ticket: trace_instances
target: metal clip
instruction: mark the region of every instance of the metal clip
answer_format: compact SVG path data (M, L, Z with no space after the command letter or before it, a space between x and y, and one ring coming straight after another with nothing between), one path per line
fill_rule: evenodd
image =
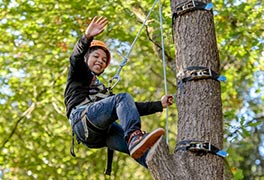
M203 144L201 142L200 144L196 144L195 148L199 150L202 150L203 148Z
M108 86L108 90L111 91L118 83L121 79L119 75L112 77L109 81Z
M212 75L212 73L210 69L204 69L200 70L194 70L190 72L190 75L192 79L197 79L211 77Z
M211 151L212 150L212 146L211 143L208 143L208 151Z
M206 150L204 147L203 143L196 142L192 142L191 141L189 150L191 151L195 151Z
M195 2L196 1L192 0L193 7L195 7Z
M208 11L212 9L213 8L213 4L211 3L206 3L199 1L191 0L187 0L187 2L180 3L180 4L176 6L176 11L175 13L176 17L190 11L195 10L206 10Z
M185 3L182 7L183 12L185 10L187 10L193 7L191 3L190 5L190 2L186 2L188 3Z
M200 77L207 76L207 72L205 71L198 71L196 74L196 76Z
M126 64L128 59L126 59L128 58L121 55L122 54L118 52L120 56L124 57L123 58L123 60L119 66L120 66L115 75L109 80L108 87L108 91L112 92L111 91L118 83L121 79L120 74L120 73L122 69ZM115 80L115 83L112 82Z
M228 153L226 151L222 150L220 150L216 147L210 143L206 142L191 140L184 140L177 143L178 148L177 146L176 151L181 150L186 150L196 154L196 155L200 156L204 155L208 153L211 153L219 156L224 157L228 156Z
M181 5L183 6L180 6L177 8L176 9L177 14L180 15L186 13L186 12L191 10L195 8L195 3L191 1L190 2L186 2Z
M184 4L181 9L183 11L187 9L187 4Z

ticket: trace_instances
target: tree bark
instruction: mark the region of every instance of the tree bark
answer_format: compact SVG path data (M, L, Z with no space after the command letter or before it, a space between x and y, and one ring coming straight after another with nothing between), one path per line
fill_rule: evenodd
M203 80L189 81L183 84L183 87L178 87L176 101L178 112L178 127L177 141L188 140L197 140L211 143L221 149L223 145L223 128L221 95L220 84L218 81L211 79L201 79ZM180 73L189 66L203 66L209 68L218 73L219 69L219 59L212 11L206 11L196 10L182 15L173 19L173 36L176 52L176 74ZM208 153L203 156L198 156L193 153L186 151L175 151L174 154L169 154L168 147L162 138L152 149L147 159L148 165L154 179L161 180L174 180L178 179L185 180L195 179L210 180L219 180L224 179L224 163L223 158L213 154ZM184 1L181 0L171 0L171 6L172 12L175 12L176 5ZM177 81L181 80L176 77Z

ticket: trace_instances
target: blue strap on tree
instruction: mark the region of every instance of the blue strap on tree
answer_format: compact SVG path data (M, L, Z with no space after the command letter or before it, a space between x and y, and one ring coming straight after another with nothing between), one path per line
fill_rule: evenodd
M205 79L212 79L218 81L224 82L226 81L226 77L225 76L221 76L210 68L205 67L201 66L191 66L189 67L188 67L184 70L183 71L178 73L177 76L178 79L181 79L179 80L178 81L178 86L181 87L182 87L183 83L185 83L189 81Z
M173 13L173 17L176 18L179 16L180 16L188 12L196 10L204 10L208 11L212 9L213 8L213 4L211 3L203 3L205 2L190 0L192 1L189 1L183 2L177 5L175 9L177 10Z
M221 150L215 146L210 143L201 141L193 140L184 140L179 142L178 141L176 148L177 146L176 151L182 150L185 151L189 151L196 154L197 155L201 156L206 154L209 153L223 157L223 158L228 156L228 153L226 151L222 150Z

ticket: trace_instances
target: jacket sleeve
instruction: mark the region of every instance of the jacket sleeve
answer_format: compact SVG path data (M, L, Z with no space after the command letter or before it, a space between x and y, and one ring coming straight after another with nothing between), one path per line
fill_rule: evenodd
M84 57L87 51L88 50L93 39L93 38L88 39L84 34L77 42L74 47L73 52L71 55L70 60L71 66L75 67L74 68L84 64Z
M141 116L153 114L157 112L161 112L163 111L163 107L162 106L161 101L152 101L148 102L135 102L137 108L140 115Z
M86 79L86 82L90 83L90 80L91 82L93 76L90 70L85 62L84 57L88 50L93 39L93 38L88 39L84 34L76 43L74 47L73 51L70 57L70 68L68 76L68 79L74 79L75 81L79 81L82 79ZM88 78L88 82L87 80Z

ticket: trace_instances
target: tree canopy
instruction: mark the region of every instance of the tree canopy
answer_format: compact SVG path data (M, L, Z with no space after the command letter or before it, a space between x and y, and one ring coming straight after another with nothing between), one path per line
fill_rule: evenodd
M71 128L66 117L63 95L65 87L70 54L76 41L82 34L92 18L97 15L107 17L109 21L106 31L98 37L109 45L112 52L113 61L101 80L107 84L109 79L114 75L122 59L128 51L150 8L153 1L90 0L86 2L78 0L74 1L63 0L59 1L43 0L26 1L22 0L0 0L0 40L0 108L1 112L0 121L0 179L86 179L104 179L104 170L106 155L106 149L89 149L82 145L76 146L77 158L72 158L69 152L71 140ZM231 172L235 179L264 178L264 115L263 111L264 91L264 53L263 2L259 0L245 1L221 0L214 2L215 25L221 64L221 75L227 76L227 82L221 84L225 130L225 147L230 155L227 159L228 164L226 168ZM121 72L122 79L115 89L114 93L127 91L132 94L136 101L159 100L164 94L164 88L162 62L159 55L160 34L158 6L156 6L143 31L140 35L126 65ZM175 95L176 87L174 57L174 48L172 37L170 5L168 1L162 1L163 9L163 23L167 63L168 92ZM151 179L150 173L130 158L120 153L115 153L113 168L113 176L117 179ZM160 126L165 127L165 113L142 117L143 129L150 130ZM169 147L174 148L176 141L177 112L175 107L170 107L169 112Z

